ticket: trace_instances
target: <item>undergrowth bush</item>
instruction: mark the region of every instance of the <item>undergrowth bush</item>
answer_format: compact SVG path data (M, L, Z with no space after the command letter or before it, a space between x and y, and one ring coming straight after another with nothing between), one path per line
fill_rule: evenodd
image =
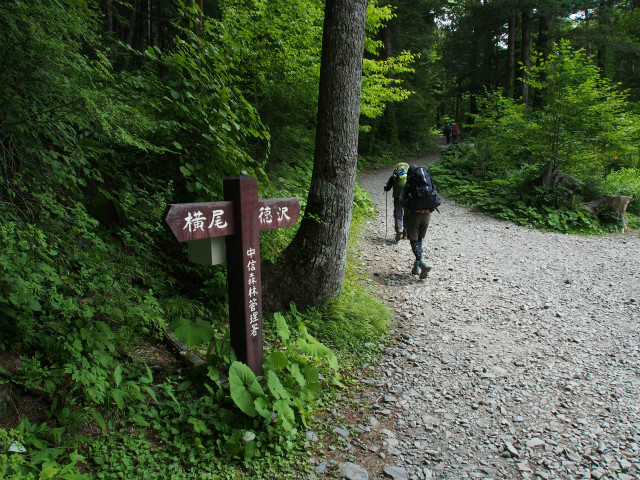
M477 153L471 145L458 145L447 148L443 153L441 160L430 167L438 187L444 195L470 207L478 209L494 217L532 228L568 233L601 233L613 227L602 224L592 215L582 208L576 198L560 188L552 189L535 185L533 181L535 166L530 166L516 170L497 170L486 164L484 169L477 158Z
M630 168L623 168L609 173L602 182L602 190L608 195L623 195L633 197L628 207L628 212L635 215L640 215L640 169Z

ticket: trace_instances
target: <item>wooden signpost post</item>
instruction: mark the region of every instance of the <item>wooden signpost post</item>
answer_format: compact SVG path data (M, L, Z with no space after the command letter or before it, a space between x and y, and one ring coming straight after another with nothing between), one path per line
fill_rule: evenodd
M170 204L164 219L178 241L195 242L201 252L209 253L209 257L204 260L194 259L198 263L216 264L216 252L219 248L213 242L216 237L224 237L227 263L231 345L234 349L239 360L247 364L257 376L263 374L262 308L261 287L259 231L295 225L301 209L298 199L294 197L284 198L258 199L257 179L245 175L226 178L223 182L224 201L203 203Z

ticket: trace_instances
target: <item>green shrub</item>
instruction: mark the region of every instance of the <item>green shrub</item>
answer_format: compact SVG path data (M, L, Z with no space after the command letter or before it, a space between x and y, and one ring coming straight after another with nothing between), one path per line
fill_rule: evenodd
M623 195L632 197L633 199L629 205L628 212L636 215L640 215L640 170L633 168L624 168L612 172L607 175L602 183L603 192L608 195Z

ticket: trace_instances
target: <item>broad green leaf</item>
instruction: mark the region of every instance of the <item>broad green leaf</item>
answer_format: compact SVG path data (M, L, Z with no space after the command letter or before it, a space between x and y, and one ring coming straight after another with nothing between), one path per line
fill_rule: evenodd
M276 321L277 333L280 338L285 345L287 344L290 338L290 331L288 326L284 317L280 312L277 312L273 315Z
M277 350L268 355L265 360L263 365L266 370L271 370L279 372L286 367L289 362L287 357L284 352Z
M188 423L192 424L195 432L197 433L212 434L212 432L204 422L199 418L193 417L189 417L187 420Z
M298 338L296 343L302 352L306 354L314 357L321 358L326 357L330 353L330 349L319 342L310 336L306 338Z
M274 404L274 410L276 414L276 422L280 423L283 429L287 432L291 431L296 426L295 413L289 405L286 400L277 400Z
M289 397L288 393L282 384L274 371L269 371L267 375L268 385L269 390L273 396L277 399L286 399Z
M210 365L207 368L207 375L209 379L215 382L215 381L219 380L220 376L220 372L218 368L214 366Z
M113 398L117 404L118 408L122 410L124 407L124 400L126 396L126 392L120 389L114 389L111 393Z
M306 380L304 376L300 370L299 364L295 363L292 363L292 364L288 366L288 369L291 374L298 384L303 388L306 384Z
M269 408L269 404L266 397L257 397L254 402L254 406L258 414L262 417L268 420L271 418L271 411Z
M36 311L41 311L41 305L39 301L33 298L30 298L28 301L28 305L31 310Z
M257 450L257 443L255 440L251 440L246 443L245 446L244 458L245 460L249 460L254 457Z
M211 325L211 324L201 319L196 320L195 324L192 324L189 320L179 317L170 324L169 328L173 330L179 340L185 343L189 346L196 346L210 341L215 336L215 331Z
M259 384L255 375L251 369L246 365L240 362L234 362L231 366L229 372L229 380L231 396L238 408L246 414L252 417L258 416L254 404L255 398L264 397L264 392Z
M319 383L319 369L316 368L311 366L307 366L303 368L303 373L308 384L309 383L310 384Z

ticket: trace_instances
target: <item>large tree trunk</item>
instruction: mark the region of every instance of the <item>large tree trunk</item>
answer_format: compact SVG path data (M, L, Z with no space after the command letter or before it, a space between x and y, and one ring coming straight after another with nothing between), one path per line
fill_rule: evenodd
M528 104L529 98L529 85L527 81L528 74L526 73L531 65L531 46L532 38L531 27L532 19L531 8L525 7L522 11L522 63L525 70L523 73L523 79L521 97L522 95L522 101L525 105Z
M356 172L362 66L365 34L366 0L327 0L325 9L314 164L311 184L304 216L296 236L275 264L263 263L263 308L271 311L284 309L293 301L298 307L317 306L338 295L342 287L346 264L347 243L352 214Z

